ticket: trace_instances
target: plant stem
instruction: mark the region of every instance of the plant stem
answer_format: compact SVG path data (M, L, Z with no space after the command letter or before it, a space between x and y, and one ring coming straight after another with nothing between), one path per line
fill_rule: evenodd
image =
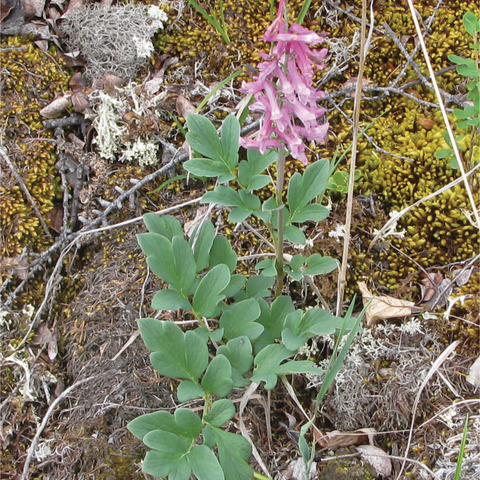
M271 480L271 479L257 472L254 472L254 478L260 480Z
M284 263L283 256L284 228L284 206L282 197L283 195L285 168L285 150L281 147L278 152L277 164L276 187L276 199L278 207L277 222L277 233L275 241L276 265L276 272L277 270L276 281L275 298L279 296L283 288L283 282L284 276L283 267Z

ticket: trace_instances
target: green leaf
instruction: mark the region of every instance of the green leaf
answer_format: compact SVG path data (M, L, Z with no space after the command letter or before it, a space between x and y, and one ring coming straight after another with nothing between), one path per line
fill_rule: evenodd
M302 255L297 254L292 257L290 261L285 263L285 270L294 280L299 281L303 278L304 273L303 272L303 266L305 259Z
M291 218L295 217L297 211L306 205L325 190L328 181L330 168L328 160L323 159L309 165L305 170L302 176L298 171L290 178L287 194L288 205L291 213Z
M177 389L177 396L180 403L186 402L193 399L202 398L205 394L205 392L201 386L189 380L183 380L179 385Z
M137 235L137 240L142 250L148 258L150 256L160 257L164 256L166 251L171 253L171 241L164 236L157 233L141 233Z
M272 344L275 340L280 339L286 316L295 310L293 302L291 298L286 296L278 296L270 306L263 299L259 301L261 309L261 315L256 321L264 326L265 330L257 340L255 344L255 351L258 352L268 344Z
M150 232L159 234L165 237L171 241L174 236L183 236L183 230L181 225L179 221L175 218L170 216L164 215L160 216L154 213L148 213L143 215L143 220L147 228Z
M152 475L156 477L166 477L174 464L177 458L172 458L172 456L156 450L152 450L147 452L144 460L142 464L142 471L148 474Z
M439 159L445 158L453 154L453 151L450 149L442 149L434 153L434 157L437 158L441 158Z
M142 415L132 420L127 426L128 430L136 437L142 440L147 433L156 430L164 430L173 433L181 434L180 430L176 424L173 415L165 411L159 411Z
M221 345L218 349L218 354L224 355L230 362L232 369L232 378L235 387L244 387L251 382L247 379L243 378L243 375L249 371L253 363L252 348L250 340L245 336L241 336L228 341L227 345Z
M238 160L238 156L240 132L240 126L237 118L230 113L223 122L221 129L221 141L222 149L226 157L226 160L232 170L237 166Z
M190 303L181 293L176 290L170 289L165 289L156 293L153 298L152 303L152 308L158 310L175 310L181 308L185 310L191 310L192 308Z
M263 155L256 149L247 149L247 161L240 162L238 172L238 177L240 184L250 191L262 188L270 182L270 177L267 175L260 175L270 164L274 162L277 156L277 152L274 150L269 150Z
M469 66L473 68L476 68L475 60L467 58L469 59L457 55L451 54L449 56L448 54L448 59L454 63L458 64L459 65L464 65Z
M182 457L175 462L172 466L168 474L168 480L189 480L191 473L191 468L188 462L186 457Z
M212 246L215 234L215 230L211 221L204 221L200 227L200 229L195 229L189 240L189 243L193 251L197 273L203 270L208 265L210 253L210 250Z
M211 203L226 206L228 207L233 206L242 206L243 204L238 193L232 188L227 186L219 185L212 191L206 192L202 198L202 203Z
M210 363L201 382L202 386L206 392L217 396L218 397L225 397L233 389L232 372L232 368L227 358L223 355L217 354Z
M463 18L463 22L465 29L469 35L473 36L474 38L475 34L480 32L480 19L472 12L466 12Z
M330 273L335 270L338 266L338 262L337 260L327 256L323 256L320 254L314 254L306 259L307 265L303 274L312 276Z
M276 273L277 273L275 265L275 260L270 258L268 258L259 262L255 265L255 269L260 270L261 270L261 274L264 275L271 277L275 277Z
M183 455L189 450L192 444L192 438L189 438L169 432L160 430L155 430L145 435L143 441L148 447L168 455L172 460L180 458Z
M309 373L319 375L323 372L320 368L316 367L314 363L308 360L303 360L301 361L293 361L287 362L277 367L276 372L277 375L298 374L302 374Z
M226 296L222 294L223 290L227 287L230 281L230 274L228 266L224 264L220 264L213 267L201 280L195 292L193 299L193 308L196 313L201 316L210 317L214 315L217 309L218 303Z
M181 291L185 298L188 294L189 290L195 280L196 266L194 256L190 247L183 237L174 236L171 243L167 238L155 233L138 234L138 240L141 247L147 254L147 262L153 273L166 282L174 286L177 290Z
M230 400L226 399L222 399L214 402L210 410L205 416L204 414L203 420L214 427L220 427L227 423L234 416L235 412L235 406Z
M260 204L261 206L260 200L257 195L254 194L242 189L238 192L242 202L242 206L246 208L247 209L255 210L260 209Z
M208 427L213 430L218 450L218 455L221 466L225 475L225 480L252 480L253 476L253 472L252 468L247 462L251 455L251 447L247 440L240 436L223 430L219 428Z
M302 245L306 244L306 240L305 236L301 230L297 227L293 225L286 225L284 228L284 235L285 239L295 244Z
M316 335L329 335L335 333L341 326L343 319L335 316L329 312L320 308L313 308L306 311L302 319L300 328L302 332L309 333L313 336Z
M218 328L209 332L208 333L209 338L213 341L219 343L217 342L221 342L223 337L223 330L222 328ZM203 327L202 330L204 330Z
M260 276L256 275L249 278L246 283L246 298L260 298L267 297L271 295L270 289L275 281L275 273L273 276Z
M252 213L253 211L250 209L242 207L236 207L229 212L228 218L229 222L234 223L238 223L243 221L249 217Z
M261 334L264 328L261 324L254 322L260 316L260 307L257 300L253 298L234 303L221 315L219 323L220 327L224 329L224 338L228 339L228 340L245 335L251 340L253 340Z
M288 350L295 351L308 340L309 337L308 332L301 328L303 312L300 310L295 310L286 316L284 324L284 328L282 332L282 340L285 346Z
M277 371L282 361L294 355L295 352L287 350L285 346L278 344L271 344L262 349L256 356L254 360L255 367L251 381L256 382L265 381L265 389L269 390L274 388L277 382Z
M329 216L330 210L322 205L316 203L312 203L300 208L296 210L293 217L290 220L290 222L295 223L303 223L309 221L319 222L323 220Z
M212 122L202 115L194 114L189 114L187 117L187 124L189 131L186 136L186 139L192 149L199 153L203 156L220 162L224 162L224 152L222 146L218 137L216 129Z
M198 480L225 480L222 468L219 463L212 450L205 445L195 445L188 454L187 459L190 466Z
M219 181L223 183L234 179L236 177L225 164L218 161L205 158L193 158L195 159L188 160L183 163L183 167L191 174L201 177L219 177Z
M223 292L226 298L235 297L233 296L237 295L245 284L246 280L245 275L241 274L235 274L231 276L230 282L229 284Z
M231 274L236 267L237 261L237 257L230 243L225 236L217 235L214 240L210 253L210 258L209 262L210 268L220 264L224 264L228 266Z
M480 78L480 71L474 62L473 65L469 64L458 65L456 68L457 71L460 75L471 78Z
M295 333L289 328L285 328L282 332L282 341L287 349L294 351L297 350L308 341L309 337L308 335L300 335Z
M182 431L183 436L192 439L196 439L200 433L202 429L202 421L194 412L187 408L178 408L174 414L174 418L177 425Z
M207 366L208 362L208 349L205 340L203 339L193 331L189 331L184 334L180 328L172 322L161 321L150 318L143 318L139 320L139 328L143 339L147 347L154 352L150 356L153 367L161 374L170 378L182 378L189 379L196 382Z

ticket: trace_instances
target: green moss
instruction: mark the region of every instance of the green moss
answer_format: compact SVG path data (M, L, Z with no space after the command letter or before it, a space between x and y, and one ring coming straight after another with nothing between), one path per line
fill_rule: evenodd
M58 171L55 167L56 157L52 133L44 128L39 110L68 88L69 75L54 49L44 52L35 47L29 38L12 36L2 39L0 47L8 50L8 55L2 55L2 70L4 82L0 105L4 117L5 127L2 131L2 141L11 160L36 203L42 216L48 221L48 212L52 210L54 203L61 195ZM0 211L2 244L0 254L6 257L12 257L21 253L22 249L26 246L35 251L40 250L51 241L46 235L31 205L8 168L3 168L4 176L0 190L3 205Z

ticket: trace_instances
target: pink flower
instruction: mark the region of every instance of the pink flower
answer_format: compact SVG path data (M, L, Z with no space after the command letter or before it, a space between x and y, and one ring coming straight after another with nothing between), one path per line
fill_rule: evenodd
M326 38L298 24L293 24L288 27L285 21L286 13L286 0L279 0L279 4L277 16L265 32L263 40L275 44L269 54L259 53L263 61L258 66L259 73L252 82L242 84L241 91L255 95L255 101L250 107L250 111L264 113L264 118L261 127L254 138L241 138L241 145L247 148L258 148L262 154L269 148L277 148L283 146L288 149L291 155L306 165L308 161L305 152L304 140L322 142L326 139L328 131L328 121L319 122L326 109L318 106L317 101L323 98L323 92L312 87L314 68L324 68L323 60L327 54L327 49L314 51L309 48L322 42Z

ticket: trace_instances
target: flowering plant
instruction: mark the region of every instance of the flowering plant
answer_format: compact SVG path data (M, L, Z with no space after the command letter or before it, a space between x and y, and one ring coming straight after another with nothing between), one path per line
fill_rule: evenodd
M326 139L328 128L328 121L318 122L325 113L325 108L317 106L317 101L323 98L323 92L314 88L312 84L314 71L313 67L324 68L323 60L327 54L327 49L312 51L308 45L314 46L324 41L325 37L317 34L296 23L287 27L285 18L286 14L285 0L280 0L277 17L268 28L263 38L266 41L275 43L269 55L259 52L262 59L266 60L258 65L259 72L255 80L242 86L242 91L254 95L255 101L250 107L251 112L259 112L265 115L263 125L255 139L242 138L241 145L247 148L258 148L262 154L268 149L285 147L294 158L301 160L304 165L308 164L304 140L322 142Z
M249 276L236 271L237 256L227 238L217 233L211 221L202 222L187 241L179 221L172 217L146 214L144 220L149 232L137 236L151 271L169 286L155 294L151 307L160 310L182 310L197 321L198 328L184 332L174 322L145 317L139 320L140 333L151 354L152 365L161 376L179 379L177 392L178 402L203 402L200 415L186 408L177 408L174 414L162 411L147 414L133 420L128 426L129 430L149 447L143 466L143 471L156 476L179 480L188 480L192 472L200 480L246 480L265 477L254 471L248 462L252 449L252 442L232 432L235 414L241 426L243 409L249 397L263 383L266 390L275 388L279 377L295 373L322 373L311 360L294 360L298 350L313 336L351 333L341 351L328 368L321 392L325 392L333 380L360 321L352 322L350 308L344 320L317 306L304 311L296 306L282 283L286 274L296 281L331 272L337 267L337 261L317 253L307 257L299 254L283 258L284 237L293 243L306 243L305 235L295 224L322 220L328 216L329 210L314 200L322 197L329 179L329 161L324 159L311 163L303 173L296 172L287 184L287 206L282 203L284 167L286 150L291 148L304 160L303 139L324 139L327 127L325 122L319 126L314 123L325 112L315 104L320 95L313 89L310 62L325 56L325 52L316 54L306 47L307 43L318 43L320 37L297 24L286 30L283 18L286 3L281 0L279 14L267 31L265 40L277 42L266 65L262 63L260 77L244 89L257 92L257 104L252 107L265 113L263 128L255 140L240 138L240 124L235 116L229 115L223 122L219 136L213 124L203 116L192 114L187 117L187 140L196 155L183 165L190 174L218 179L216 188L203 196L202 202L229 207L229 221L243 222L253 215L263 222L274 239L276 260L267 258L257 263L256 268L262 274ZM271 177L262 172L277 162L276 197L263 202L255 192L272 182ZM283 68L292 72L301 64L303 80L291 74L286 94L274 85L275 79L287 86ZM308 469L313 458L305 438L307 427L301 433L299 445ZM238 411L229 396L246 388ZM246 158L240 161L239 154L240 142L247 148Z

